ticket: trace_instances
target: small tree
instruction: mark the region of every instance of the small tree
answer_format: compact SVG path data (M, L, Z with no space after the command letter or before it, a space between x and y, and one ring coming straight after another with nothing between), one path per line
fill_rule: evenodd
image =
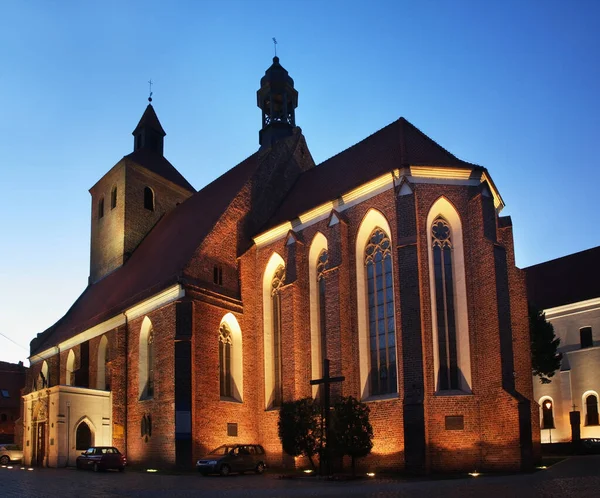
M333 437L330 436L330 441L335 452L340 456L347 455L351 457L352 467L352 476L356 475L355 459L366 456L371 450L373 446L373 430L369 420L369 407L352 396L341 398L335 405L333 416Z
M307 456L314 471L316 468L313 459L318 450L319 442L318 417L318 409L314 404L312 398L305 398L296 401L284 402L281 407L279 415L278 428L278 434L282 444L283 450L288 454L295 457L300 455Z
M555 336L553 325L546 321L544 313L536 308L531 304L529 307L529 321L531 345L532 365L533 374L539 377L541 383L546 384L551 382L551 378L560 367L562 354L557 351L560 344L560 339Z

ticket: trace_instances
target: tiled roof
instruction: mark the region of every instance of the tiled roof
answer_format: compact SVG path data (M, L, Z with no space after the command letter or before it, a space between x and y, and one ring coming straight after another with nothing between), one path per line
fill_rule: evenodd
M318 205L330 201L370 180L395 169L413 165L459 167L468 167L472 168L476 165L460 160L427 136L404 118L400 118L372 135L302 174L274 217L265 225L264 230L290 220Z
M116 315L141 300L152 295L177 282L183 270L197 248L208 234L216 222L258 166L262 157L257 152L196 193L163 217L151 231L125 264L96 283L88 286L64 316L32 342L31 355L35 354L61 342L71 336Z
M165 157L160 154L149 149L141 148L128 155L124 156L124 159L136 163L181 187L191 192L197 192L194 188Z
M540 309L547 309L600 297L600 246L525 268L527 284L528 299Z
M129 307L177 282L193 254L235 197L263 161L285 161L281 153L286 147L276 148L270 153L257 152L188 199L160 220L124 265L94 284L87 287L63 318L32 342L32 355L59 343L71 336L116 315ZM299 214L336 197L378 176L404 166L417 165L459 167L474 167L474 165L460 160L440 146L403 118L401 118L362 141L301 175L267 226L272 226L282 221L293 219ZM189 190L194 191L192 187L163 156L141 149L123 158L139 164Z

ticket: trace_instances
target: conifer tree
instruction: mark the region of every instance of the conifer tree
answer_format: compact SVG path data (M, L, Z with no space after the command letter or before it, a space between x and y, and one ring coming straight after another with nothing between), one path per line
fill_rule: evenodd
M562 354L557 351L560 344L560 338L556 337L552 324L546 321L545 314L534 306L530 304L529 309L529 321L531 345L532 365L533 375L538 376L542 384L550 383L552 378L560 367L562 358Z

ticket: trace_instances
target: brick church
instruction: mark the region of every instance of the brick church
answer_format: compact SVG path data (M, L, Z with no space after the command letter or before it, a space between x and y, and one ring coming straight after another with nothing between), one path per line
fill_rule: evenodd
M371 469L391 469L423 472L482 469L529 469L539 452L538 405L533 402L525 282L521 271L515 267L511 219L499 215L504 203L486 168L456 158L403 117L317 166L294 116L299 92L276 56L261 81L256 97L262 116L258 151L197 192L163 155L165 132L150 102L134 131L134 152L123 157L91 189L91 249L89 285L63 317L31 342L30 376L24 397L24 446L26 462L47 466L74 465L76 456L90 445L116 445L133 465L191 467L204 452L225 443L260 443L266 448L271 466L290 466L301 463L283 454L277 434L278 408L283 401L319 395L309 380L321 378L323 359L330 359L331 375L344 375L345 381L332 387L332 396L352 395L369 404L375 447L361 463Z

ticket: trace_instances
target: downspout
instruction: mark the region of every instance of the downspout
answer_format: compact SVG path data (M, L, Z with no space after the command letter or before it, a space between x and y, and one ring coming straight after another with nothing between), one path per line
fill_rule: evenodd
M67 401L67 452L67 456L66 460L65 467L69 467L70 446L70 433L71 429L70 424L70 401Z
M128 429L128 405L129 401L128 394L128 382L129 384L128 369L129 362L128 353L128 319L127 314L123 311L123 315L125 318L125 379L125 409L124 432L124 447L123 451L125 455L127 455Z

